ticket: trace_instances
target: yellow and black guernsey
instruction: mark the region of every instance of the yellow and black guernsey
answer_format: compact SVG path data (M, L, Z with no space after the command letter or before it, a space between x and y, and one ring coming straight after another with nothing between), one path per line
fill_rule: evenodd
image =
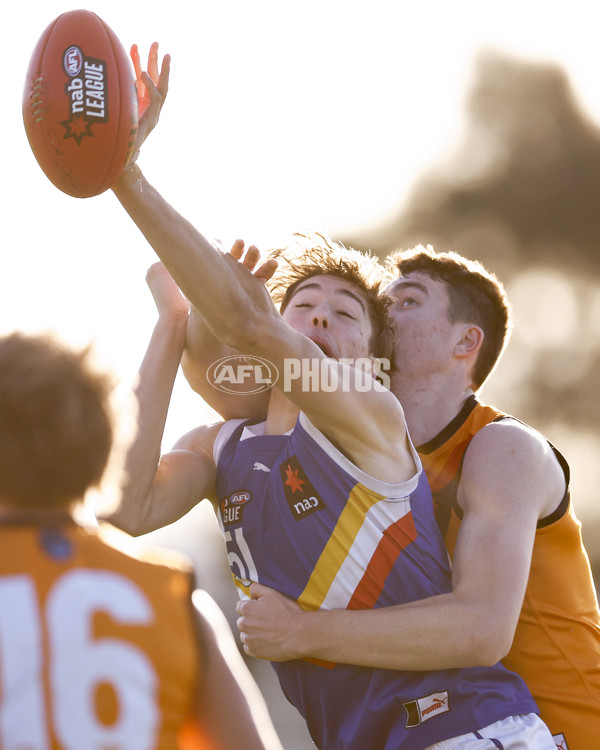
M551 515L539 521L535 537L529 580L512 647L503 664L524 678L539 707L541 717L548 725L560 750L588 750L600 742L600 615L588 557L582 542L581 525L575 514L570 496L568 463L556 448L552 446L565 475L566 491L561 503ZM473 436L487 424L512 417L479 402L472 395L454 420L433 439L418 449L432 489L437 518L452 555L462 515L457 500L457 491L465 453Z
M415 451L416 474L408 481L397 484L384 483L362 472L301 414L295 428L286 435L264 435L264 425L232 420L224 425L215 446L218 478L219 515L234 581L243 597L251 581L263 583L298 601L305 610L342 608L363 609L405 603L448 592L451 586L448 556L433 514L431 492ZM431 672L402 672L301 660L275 664L283 692L304 717L316 747L340 750L414 750L474 730L511 715L537 711L523 680L501 666Z

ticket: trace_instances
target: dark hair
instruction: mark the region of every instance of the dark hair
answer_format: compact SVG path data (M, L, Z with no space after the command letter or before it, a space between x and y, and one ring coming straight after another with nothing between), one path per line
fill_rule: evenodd
M72 351L49 336L31 336L15 333L0 339L0 496L4 502L31 508L66 506L83 496L88 489L99 484L107 464L113 441L113 423L109 404L112 384L106 375L95 372L89 365L89 348L79 352Z
M341 278L355 286L361 293L366 302L372 329L372 333L369 344L373 356L391 358L393 334L391 322L388 315L389 301L385 295L380 294L383 285L388 280L384 269L376 257L368 253L363 253L334 242L319 233L293 234L295 242L284 247L269 251L269 256L278 259L278 269L269 283L269 289L275 302L280 304L280 312L284 312L299 284L312 277L319 275L329 275Z
M472 377L474 388L479 389L495 367L509 339L512 325L510 305L503 284L478 261L470 260L454 252L437 252L430 246L417 246L409 250L400 250L389 256L386 261L387 269L396 275L404 275L418 271L446 284L450 301L449 310L450 322L474 323L483 330L484 339L473 370Z

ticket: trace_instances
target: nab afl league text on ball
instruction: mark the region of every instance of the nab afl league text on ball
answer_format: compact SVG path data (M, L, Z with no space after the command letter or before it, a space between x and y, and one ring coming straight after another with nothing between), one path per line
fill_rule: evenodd
M62 191L72 196L83 198L101 194L115 183L130 159L137 130L138 108L134 74L130 60L118 38L105 22L92 12L77 10L62 14L46 28L34 49L27 73L23 97L23 118L29 143L40 166L50 181Z

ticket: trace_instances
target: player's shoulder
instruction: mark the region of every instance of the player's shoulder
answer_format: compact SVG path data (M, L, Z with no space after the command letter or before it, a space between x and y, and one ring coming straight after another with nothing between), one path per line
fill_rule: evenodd
M531 481L547 488L551 494L561 494L568 471L566 463L555 448L541 432L521 420L508 416L483 426L473 437L466 451L463 465L462 478L501 476L506 480L517 476L526 477Z
M472 454L476 450L495 450L505 447L511 448L516 451L546 452L549 447L548 439L539 431L526 423L510 415L502 415L501 417L482 426L474 435L469 446L469 450Z
M212 454L214 444L225 422L221 419L213 422L199 426L189 431L179 438L173 446L173 450L187 450L193 452L202 452Z

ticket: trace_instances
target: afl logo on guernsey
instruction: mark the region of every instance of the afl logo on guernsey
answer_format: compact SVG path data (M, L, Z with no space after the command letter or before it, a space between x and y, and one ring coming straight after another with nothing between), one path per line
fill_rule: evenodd
M247 490L238 490L222 500L219 505L219 508L224 527L242 521L244 507L252 498L252 493Z
M285 496L295 520L299 520L325 507L325 505L308 479L295 454L280 465L281 474Z

